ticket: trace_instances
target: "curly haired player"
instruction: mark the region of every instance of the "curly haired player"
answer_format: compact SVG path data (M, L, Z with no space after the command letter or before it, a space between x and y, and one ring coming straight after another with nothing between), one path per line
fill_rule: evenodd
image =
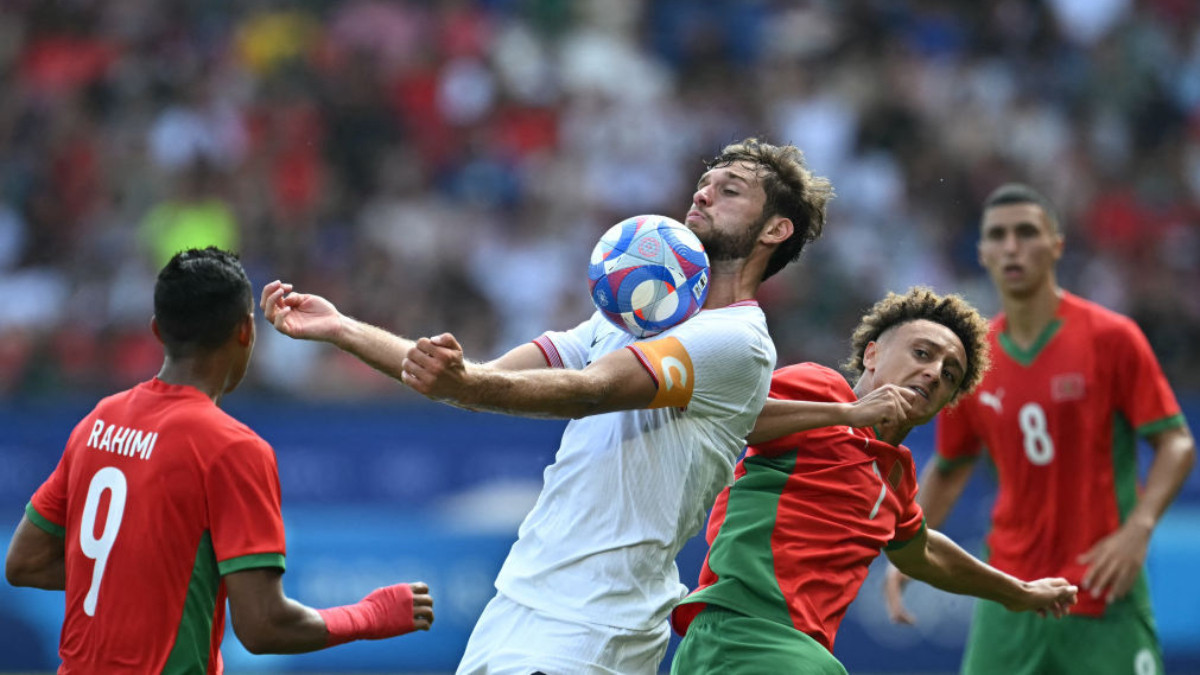
M673 611L672 622L684 637L672 664L672 673L846 673L832 652L838 626L881 550L905 571L945 590L994 599L1011 608L1061 615L1075 599L1076 589L1061 578L1024 582L976 560L939 532L925 529L923 513L914 499L917 490L915 468L909 451L899 444L913 427L931 420L939 410L976 385L988 367L987 324L976 310L957 296L940 296L927 289L915 288L902 295L890 294L864 316L853 336L849 369L859 374L852 388L836 370L808 362L775 371L768 402L748 440L752 444L736 470L734 483L719 495L706 532L710 547L696 590Z

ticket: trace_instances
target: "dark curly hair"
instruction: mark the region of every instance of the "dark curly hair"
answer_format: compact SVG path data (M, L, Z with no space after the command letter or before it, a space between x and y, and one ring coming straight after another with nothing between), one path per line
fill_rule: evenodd
M852 353L844 368L861 376L865 369L863 358L867 345L895 326L912 321L924 319L946 326L960 339L965 349L967 361L962 380L951 401L971 392L979 383L990 366L990 351L988 339L989 323L973 306L957 294L941 296L926 287L912 287L904 294L890 293L876 304L862 318L851 339Z
M806 166L802 151L792 145L776 146L752 137L723 147L718 156L705 162L706 169L710 170L741 162L753 163L763 169L762 184L766 197L763 212L763 221L777 214L792 220L794 233L774 251L764 271L763 280L767 279L798 258L805 245L821 236L825 222L827 204L834 196L833 184L826 178L814 175Z

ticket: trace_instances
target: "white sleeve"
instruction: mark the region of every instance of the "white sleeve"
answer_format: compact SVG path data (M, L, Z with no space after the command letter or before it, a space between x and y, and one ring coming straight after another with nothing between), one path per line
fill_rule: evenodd
M766 328L765 318L757 307L747 307L732 311L704 311L668 333L680 341L691 359L695 380L689 410L723 417L739 415L756 404L760 409L775 364L776 352Z
M548 331L533 341L542 350L551 368L583 369L587 364L589 351L597 334L598 322L604 321L599 312L595 312L591 317L568 331Z

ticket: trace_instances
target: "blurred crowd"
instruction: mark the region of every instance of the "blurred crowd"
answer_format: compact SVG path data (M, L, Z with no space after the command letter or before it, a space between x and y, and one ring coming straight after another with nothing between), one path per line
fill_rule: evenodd
M210 243L239 251L256 287L278 277L330 298L349 314L413 337L452 330L473 358L489 358L550 328L565 329L590 314L585 271L590 248L607 226L638 212L684 216L704 161L727 143L753 134L800 146L816 172L833 178L837 192L824 237L761 292L781 361L843 361L856 318L882 293L920 283L963 294L991 313L997 302L975 256L979 202L1001 181L1024 180L1045 191L1058 205L1069 243L1059 282L1139 321L1176 387L1200 388L1200 220L1200 4L1192 0L806 0L348 0L7 0L0 4L0 397L103 393L155 373L161 354L148 329L154 273L176 249ZM402 388L329 347L287 340L260 324L258 354L247 387L265 393L307 397L401 396Z

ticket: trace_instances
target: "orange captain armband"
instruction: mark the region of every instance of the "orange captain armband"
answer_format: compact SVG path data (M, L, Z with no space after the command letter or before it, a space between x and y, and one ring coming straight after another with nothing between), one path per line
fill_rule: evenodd
M667 337L661 339L636 343L630 347L639 358L643 365L655 379L657 384L657 393L648 408L685 407L690 401L694 390L695 372L689 354L678 339L674 337Z

